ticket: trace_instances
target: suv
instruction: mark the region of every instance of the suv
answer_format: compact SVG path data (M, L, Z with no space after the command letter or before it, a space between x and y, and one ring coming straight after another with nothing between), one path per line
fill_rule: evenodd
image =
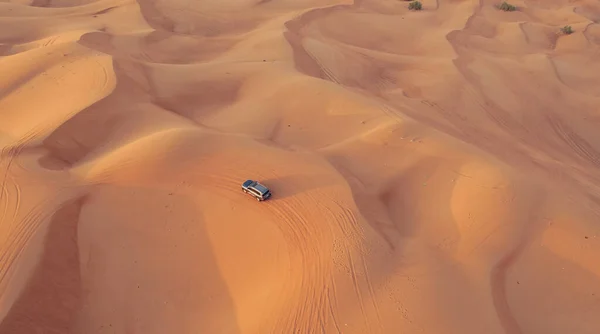
M251 180L246 180L242 185L242 189L244 192L249 194L257 199L258 202L263 201L271 197L271 193L269 189L265 186L261 184L257 181Z

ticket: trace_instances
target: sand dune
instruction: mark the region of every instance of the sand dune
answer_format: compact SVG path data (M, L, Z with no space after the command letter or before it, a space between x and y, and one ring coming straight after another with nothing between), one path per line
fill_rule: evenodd
M600 141L600 67L600 6L593 0L518 1L514 12L499 11L494 1L423 1L423 11L409 11L406 1L368 0L194 0L3 0L0 9L0 334L29 333L518 333L598 333L600 329ZM260 204L240 191L242 181L258 179L273 190L273 198ZM573 34L560 33L565 24L573 27Z

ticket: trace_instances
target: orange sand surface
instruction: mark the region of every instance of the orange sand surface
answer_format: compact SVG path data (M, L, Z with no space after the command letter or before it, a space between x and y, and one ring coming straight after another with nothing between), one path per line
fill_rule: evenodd
M198 334L386 333L467 334L600 334L600 3L596 0L515 0L516 12L500 11L497 2L485 0L424 0L422 11L411 11L404 0L0 0L0 334ZM240 190L245 179L255 179L272 189L273 198L259 203ZM560 32L564 25L572 26L572 35Z

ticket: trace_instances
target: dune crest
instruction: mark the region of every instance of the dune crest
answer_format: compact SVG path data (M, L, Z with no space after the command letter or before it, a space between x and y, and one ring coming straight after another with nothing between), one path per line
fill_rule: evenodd
M600 7L592 0L517 1L515 12L500 11L494 1L422 1L423 10L409 11L408 2L380 0L194 0L7 0L0 5L0 334L29 333L231 333L540 333L599 333L600 304L600 133L598 127L600 99ZM246 179L258 179L272 190L273 198L259 204L239 189ZM560 30L571 25L571 35Z

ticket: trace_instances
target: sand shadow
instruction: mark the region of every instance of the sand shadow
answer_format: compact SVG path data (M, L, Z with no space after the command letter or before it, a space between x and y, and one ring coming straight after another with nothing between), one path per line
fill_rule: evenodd
M219 268L207 230L203 214L189 196L177 192L171 187L104 185L94 190L90 197L90 203L82 211L80 230L81 260L86 265L82 270L82 284L85 295L80 320L80 330L87 333L99 328L117 333L194 333L199 332L236 334L240 332L235 305Z
M95 188L87 196L65 203L54 215L49 226L41 259L24 289L0 325L0 334L28 334L47 333L51 334L100 333L160 333L165 332L192 333L202 329L209 333L239 334L236 310L228 288L220 273L204 223L202 213L197 211L195 204L188 196L174 194L172 190L147 187L126 187L105 185ZM151 194L150 198L134 194ZM147 200L153 201L155 205L148 205ZM127 200L127 206L118 206Z
M78 223L80 210L85 201L85 197L81 197L64 204L52 217L45 240L45 244L42 257L25 288L0 325L0 334L57 333L74 333L73 325L77 312L81 305L81 282L79 262L79 252L77 243Z
M109 142L110 137L122 127L122 123L129 121L134 117L131 110L135 104L148 100L147 93L144 87L123 72L119 62L113 60L113 68L117 79L115 89L107 96L79 112L59 126L48 136L44 139L40 146L45 152L38 160L39 165L44 169L53 170L62 170L69 169L87 158Z
M520 327L522 333L547 333L551 328L553 332L560 333L572 332L576 327L579 333L600 333L600 321L597 316L600 311L600 276L570 258L542 245L530 244L524 250L523 259L519 258L513 263L514 267L505 275L507 279L503 282L503 297L508 308L512 310L512 316L514 320ZM533 261L550 264L542 271L525 263ZM532 317L531 310L538 311ZM583 244L590 243L585 238ZM545 301L540 304L540 298ZM571 317L564 317L565 313ZM562 290L556 289L560 286Z

